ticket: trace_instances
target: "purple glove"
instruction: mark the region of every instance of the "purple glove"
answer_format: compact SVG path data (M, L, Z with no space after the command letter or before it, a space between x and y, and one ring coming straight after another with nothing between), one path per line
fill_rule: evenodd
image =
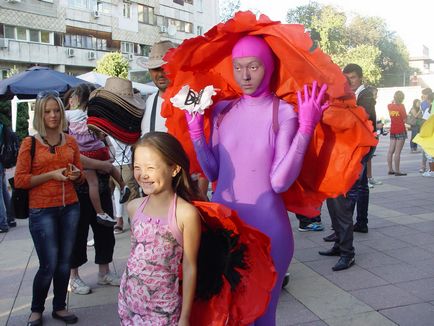
M191 114L187 111L185 111L185 115L188 126L188 130L190 134L192 141L195 141L201 138L204 133L204 116L201 114Z
M312 91L310 96L307 85L304 85L304 102L302 99L301 92L297 91L299 110L298 114L299 126L299 131L304 134L312 135L315 128L317 124L320 120L324 110L329 107L329 103L327 102L324 103L324 96L326 92L327 88L327 84L324 84L321 88L318 95L316 95L317 91L317 81L314 81L312 85Z

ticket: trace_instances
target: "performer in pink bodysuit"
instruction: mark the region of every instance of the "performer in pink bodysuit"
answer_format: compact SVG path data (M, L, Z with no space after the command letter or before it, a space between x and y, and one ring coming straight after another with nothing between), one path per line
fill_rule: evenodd
M279 276L267 310L263 316L255 321L255 325L275 326L275 315L283 279L293 255L294 248L292 232L287 210L280 194L288 189L299 175L307 148L316 125L320 119L323 111L328 105L322 102L327 87L323 85L317 96L317 85L314 81L310 95L306 85L303 98L299 93L299 114L295 112L292 105L277 98L269 89L274 69L274 55L265 41L258 36L245 36L237 42L233 49L232 54L235 79L243 91L241 98L232 102L224 101L217 103L213 111L211 138L207 144L203 130L203 115L197 115L193 117L186 113L189 130L201 167L210 181L218 180L212 201L221 203L235 210L244 221L266 234L271 240L271 253ZM274 102L276 109L272 110Z

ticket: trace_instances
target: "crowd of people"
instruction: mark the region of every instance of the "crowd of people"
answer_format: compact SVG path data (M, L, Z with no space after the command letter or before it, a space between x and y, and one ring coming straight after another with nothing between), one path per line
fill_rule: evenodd
M90 226L93 234L99 285L120 286L118 313L122 325L194 325L195 295L200 277L199 259L203 232L203 212L195 201L211 201L210 206L217 214L216 220L222 219L226 209L230 209L247 225L260 231L270 242L264 241L264 251L272 262L264 279L271 285L264 290L264 298L234 301L255 311L254 320L229 311L221 318L230 325L275 325L279 295L294 252L294 243L285 194L293 188L298 195L313 186L303 180L323 181L306 177L303 168L312 158L312 140L325 139L323 132L338 114L336 103L346 103L349 118L358 113L357 125L367 133L354 141L356 145L347 159L352 170L343 177L345 184L329 196L314 193L311 203L303 196L295 209L300 231L324 231L319 212L324 201L328 209L334 232L323 239L334 243L330 250L320 251L319 255L340 257L331 270L338 271L350 268L355 262L353 232L367 233L370 188L382 183L373 178L372 169L376 142L374 132L382 127L377 123L375 108L377 88L363 84L363 68L352 62L336 73L337 66L329 64L343 84L331 85L326 77L313 70L310 75L286 84L276 78L282 76L281 53L261 36L238 33L227 52L230 74L228 97L222 97L204 114L186 110L174 120L170 117L167 99L175 87L168 78L179 78L174 74L168 75L165 66L171 64L171 58L182 56L186 46L176 49L173 43L164 40L153 45L146 67L159 91L143 101L130 82L119 81L124 87L122 92L106 86L98 89L88 84L78 85L62 97L55 91L42 92L37 95L33 125L37 133L22 140L15 171L15 187L29 190L29 229L40 263L33 282L31 310L27 326L42 325L48 290L53 283L53 302L52 317L68 324L77 323L78 317L67 309L66 298L68 290L77 295L88 295L93 289L80 277L79 268L87 262L87 243ZM405 94L398 90L388 108L391 120L390 143L387 159L388 175L405 176L399 160L407 137L407 128L411 128L411 151L418 154L417 135L431 114L434 96L430 88L422 91L422 101L415 99L408 114L403 104ZM141 111L140 132L133 143L134 132L121 138L116 120L105 121L88 109L91 98L98 109L109 111L115 106L134 114ZM126 215L131 229L131 252L122 278L111 270L116 236L126 229ZM0 164L0 233L16 225L6 184L4 167ZM420 172L425 176L434 176L433 157L423 151ZM188 92L184 105L199 105L201 101ZM277 94L285 87L290 87L282 97ZM209 181L212 183L212 197L208 198ZM234 298L238 290L235 282L232 290ZM338 139L327 151L340 145ZM200 78L192 71L189 78ZM240 260L240 270L247 263ZM317 165L320 171L327 162Z

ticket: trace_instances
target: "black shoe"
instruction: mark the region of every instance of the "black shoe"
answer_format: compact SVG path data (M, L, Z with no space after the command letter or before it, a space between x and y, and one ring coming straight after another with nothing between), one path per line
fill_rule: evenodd
M77 316L73 314L69 314L65 316L58 315L57 312L53 311L52 313L52 317L55 319L61 320L67 324L74 324L78 322L78 318Z
M16 221L14 220L10 221L8 221L8 226L11 227L16 227L17 225Z
M353 230L355 232L364 233L368 233L368 226L366 224L362 224L356 223L355 225L354 223Z
M355 262L355 258L353 257L345 256L341 256L339 260L333 268L332 266L332 270L334 271L338 271L347 269L351 267Z
M5 233L9 231L9 229L7 228L0 228L0 233Z
M283 288L289 283L290 278L290 274L288 271L285 275L282 285L282 289Z
M327 242L335 242L337 240L337 236L336 233L334 233L330 234L330 235L323 238L324 241Z
M340 256L340 249L336 247L332 247L331 249L324 251L319 251L318 253L323 256Z

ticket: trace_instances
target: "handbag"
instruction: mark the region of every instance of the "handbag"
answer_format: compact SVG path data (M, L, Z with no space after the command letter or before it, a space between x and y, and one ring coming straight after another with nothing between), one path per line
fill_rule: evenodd
M15 188L14 182L14 178L10 178L9 181L12 190L11 201L12 207L14 211L16 219L25 219L29 217L29 190L27 189ZM31 153L31 158L30 162L32 166L32 164L35 153L35 137L31 136L32 141L30 155Z
M412 126L416 125L417 119L416 117L411 114L410 113L407 117L406 122L408 125Z

